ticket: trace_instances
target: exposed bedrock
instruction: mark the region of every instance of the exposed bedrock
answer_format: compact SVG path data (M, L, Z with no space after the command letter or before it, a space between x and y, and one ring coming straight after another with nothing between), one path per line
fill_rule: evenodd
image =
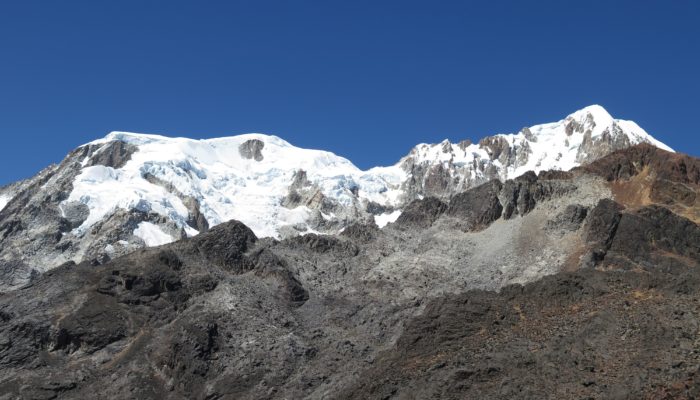
M132 155L139 150L137 146L121 141L111 141L104 144L94 145L90 145L83 147L85 153L86 161L85 166L91 166L100 165L117 169L121 168L130 160Z
M517 285L505 288L499 293L476 291L440 298L428 303L423 313L408 323L395 345L380 355L357 380L337 395L343 399L391 398L498 399L553 399L576 398L625 399L654 398L695 398L700 395L697 365L692 351L698 317L694 297L700 294L700 282L697 268L680 267L671 275L657 270L641 273L629 271L612 273L590 270L559 274L525 286Z
M239 146L239 152L241 156L247 159L253 159L256 161L262 161L264 158L262 151L264 147L264 142L258 139L251 139L246 141Z
M629 179L641 173L646 169L652 170L657 178L679 183L692 184L696 185L700 184L700 159L680 153L672 153L647 144L642 144L615 152L577 169L596 174L610 181Z
M497 180L493 180L489 182L452 197L446 212L447 215L459 220L460 227L465 230L477 230L485 228L492 222L500 218L503 210L503 207L499 201L498 196L503 186L501 182Z
M405 207L401 214L396 221L395 225L401 228L414 229L426 228L433 224L448 208L447 204L434 197L425 197L427 198L412 201L409 205Z
M700 262L700 226L685 218L677 215L664 207L654 205L623 213L620 219L608 251L603 262L607 267L630 268L640 267L647 270L652 269L675 269L682 265L697 268Z

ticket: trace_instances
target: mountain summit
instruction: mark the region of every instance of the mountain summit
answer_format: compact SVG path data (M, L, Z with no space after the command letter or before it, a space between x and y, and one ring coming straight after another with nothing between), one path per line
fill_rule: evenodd
M223 222L235 219L249 226L258 237L284 238L308 233L337 233L354 222L373 221L380 226L393 222L411 201L428 196L446 200L458 193L493 179L505 181L530 171L567 170L639 143L647 143L671 151L669 147L658 141L633 122L613 119L602 107L594 105L578 111L557 122L524 128L515 134L497 134L473 143L467 140L457 143L420 144L394 165L361 170L346 159L326 151L301 149L275 136L256 134L201 140L122 132L115 132L75 149L59 165L50 167L28 180L0 189L0 263L7 263L0 288L21 285L34 270L43 271L63 263L90 260L100 263L142 247L160 245L195 235Z

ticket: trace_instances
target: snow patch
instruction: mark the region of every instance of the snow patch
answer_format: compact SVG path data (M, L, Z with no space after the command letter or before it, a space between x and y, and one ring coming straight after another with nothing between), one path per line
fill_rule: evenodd
M388 224L395 222L401 214L401 210L395 210L395 211L374 216L375 222L380 229Z
M141 222L138 226L133 232L134 235L143 239L146 245L150 247L154 246L158 246L173 242L174 238L170 235L162 231L160 227L150 222Z
M0 195L0 211L8 204L11 199L11 197L4 195Z

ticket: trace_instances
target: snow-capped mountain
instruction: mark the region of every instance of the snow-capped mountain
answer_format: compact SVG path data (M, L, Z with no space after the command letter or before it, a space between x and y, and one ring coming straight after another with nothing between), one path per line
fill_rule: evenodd
M631 121L613 119L605 109L597 104L578 111L557 122L532 126L514 134L499 134L485 138L477 143L464 141L454 144L446 140L438 144L420 144L397 164L410 176L410 183L403 189L414 196L431 195L444 198L491 179L499 179L503 181L517 177L528 171L567 170L593 161L614 151L644 142L672 152L671 148L655 139L635 123Z
M275 136L259 134L246 134L232 137L201 140L119 132L112 132L107 137L87 144L104 148L116 141L124 143L133 149L130 160L120 168L103 165L84 167L73 183L73 190L62 205L81 204L88 206L89 216L74 232L81 235L116 209L132 209L164 215L189 235L197 234L200 229L188 223L190 212L186 199L193 199L198 205L199 211L210 227L232 219L243 221L260 236L280 237L282 227L301 227L300 232L309 230L308 220L315 218L331 221L355 218L348 210L363 209L372 201L392 208L401 204L399 186L407 177L400 168L394 167L361 171L346 159L325 151L298 148ZM302 202L290 195L290 185L293 192L309 191L309 198ZM90 156L85 156L83 164L88 162Z
M566 170L635 144L645 142L670 150L633 122L613 119L601 106L589 106L557 122L525 128L515 134L500 134L482 139L478 144L465 141L454 144L446 140L437 144L420 144L394 165L362 171L346 159L325 151L301 149L275 136L256 134L201 140L119 132L81 146L69 154L60 165L49 167L33 178L0 190L0 267L12 273L3 277L5 287L24 282L32 270L42 271L70 261L93 260L98 263L145 246L155 246L197 234L225 221L236 219L246 224L260 237L284 237L313 232L336 233L355 221L374 219L380 227L394 221L410 201L427 195L445 199L468 188L495 178L505 181L528 171Z

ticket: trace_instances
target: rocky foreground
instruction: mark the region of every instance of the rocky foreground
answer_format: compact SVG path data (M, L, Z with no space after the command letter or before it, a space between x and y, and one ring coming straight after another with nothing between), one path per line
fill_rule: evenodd
M208 232L161 247L139 250L101 265L67 263L36 278L23 288L0 295L0 399L101 398L177 399L410 398L606 398L625 399L696 398L700 396L700 269L700 198L700 160L642 145L617 152L571 172L530 173L506 182L494 180L451 197L449 201L429 197L411 202L396 222L380 229L372 223L351 225L335 237L311 234L282 240L260 239L246 226L236 220L213 227Z

